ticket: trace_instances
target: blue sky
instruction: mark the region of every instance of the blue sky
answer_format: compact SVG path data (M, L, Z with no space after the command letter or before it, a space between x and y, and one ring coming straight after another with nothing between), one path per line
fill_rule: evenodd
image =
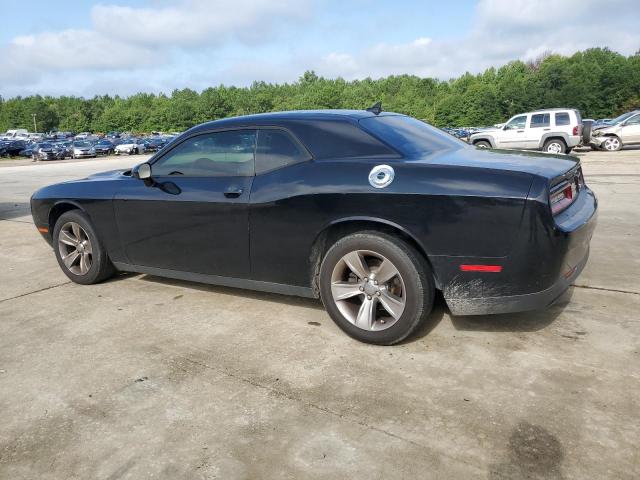
M640 49L640 4L637 0L611 0L607 2L588 0L468 0L449 2L422 1L326 0L105 0L101 3L75 0L61 2L0 0L0 13L4 20L0 35L0 96L9 97L35 93L57 95L131 94L138 91L169 92L173 89L188 87L200 90L214 84L247 85L254 80L277 82L294 81L309 68L326 77L364 78L406 73L446 79L468 71L475 72L516 59L530 59L550 50L564 54L595 46L607 46L628 56Z

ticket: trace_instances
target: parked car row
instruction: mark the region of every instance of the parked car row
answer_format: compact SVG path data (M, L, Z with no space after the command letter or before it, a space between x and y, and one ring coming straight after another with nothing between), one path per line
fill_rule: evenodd
M140 154L147 152L155 152L163 148L168 142L174 138L173 136L98 138L92 135L79 134L72 139L60 139L33 141L17 139L0 140L0 156L16 156L31 157L35 160L57 160L69 158L94 158L100 155Z

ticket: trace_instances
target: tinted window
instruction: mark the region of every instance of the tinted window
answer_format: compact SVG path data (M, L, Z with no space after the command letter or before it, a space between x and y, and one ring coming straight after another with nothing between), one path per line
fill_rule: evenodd
M555 125L558 126L569 125L570 123L570 117L568 112L558 112L560 113L555 113Z
M315 158L377 157L398 157L397 153L363 130L349 121L342 119L297 121L286 124L311 152Z
M282 167L291 164L310 159L309 155L285 130L271 129L263 129L258 131L258 135L256 153L256 174L262 173Z
M631 116L634 115L634 112L627 112L612 120L609 123L613 125L617 124L625 120Z
M535 114L531 116L530 128L535 128L546 127L550 126L550 114L546 113L547 114Z
M446 133L412 117L401 115L389 115L385 116L368 117L360 120L360 125L404 154L409 155L420 153L430 152L447 148L461 148L467 144Z
M152 170L154 175L217 176L254 176L254 155L256 136L256 130L237 130L211 133L189 138L175 147L153 164Z
M528 116L524 115L523 116L519 116L512 119L506 124L506 128L507 130L512 129L524 129L526 124L527 117Z
M636 116L629 119L626 123L628 125L636 125L640 124L640 115L636 115Z

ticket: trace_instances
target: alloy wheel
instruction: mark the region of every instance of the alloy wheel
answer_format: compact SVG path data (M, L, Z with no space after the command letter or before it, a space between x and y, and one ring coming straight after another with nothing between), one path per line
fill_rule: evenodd
M610 151L615 151L620 149L620 141L618 138L614 137L610 137L605 140L604 145L604 149Z
M93 261L93 252L91 242L87 233L77 222L67 222L61 227L58 237L58 247L61 259L68 270L75 275L86 275L89 271Z
M334 302L342 315L351 323L359 328L370 331L378 331L387 329L397 322L406 307L406 291L403 279L395 265L381 254L368 250L357 250L344 255L337 263L333 270L331 280L331 291Z
M558 154L562 153L563 147L562 149L562 145L558 142L551 142L547 147L547 152L550 153Z

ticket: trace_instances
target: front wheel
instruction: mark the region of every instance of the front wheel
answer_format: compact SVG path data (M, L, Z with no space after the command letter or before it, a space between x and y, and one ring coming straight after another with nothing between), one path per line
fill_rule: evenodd
M622 147L622 143L618 137L614 136L610 137L607 137L601 146L603 150L610 151L619 151Z
M64 273L74 282L82 284L92 284L101 282L112 275L115 270L96 234L94 229L87 215L79 210L72 210L65 213L56 221L53 233L53 244L57 260Z
M398 238L380 232L366 231L347 236L337 242L328 250L321 265L319 281L321 298L329 315L340 328L354 338L363 342L384 345L391 345L402 341L418 329L432 309L435 289L432 274L425 260L410 246Z
M491 148L491 146L489 142L485 141L478 141L474 143L474 146L476 146L476 148L485 149Z

